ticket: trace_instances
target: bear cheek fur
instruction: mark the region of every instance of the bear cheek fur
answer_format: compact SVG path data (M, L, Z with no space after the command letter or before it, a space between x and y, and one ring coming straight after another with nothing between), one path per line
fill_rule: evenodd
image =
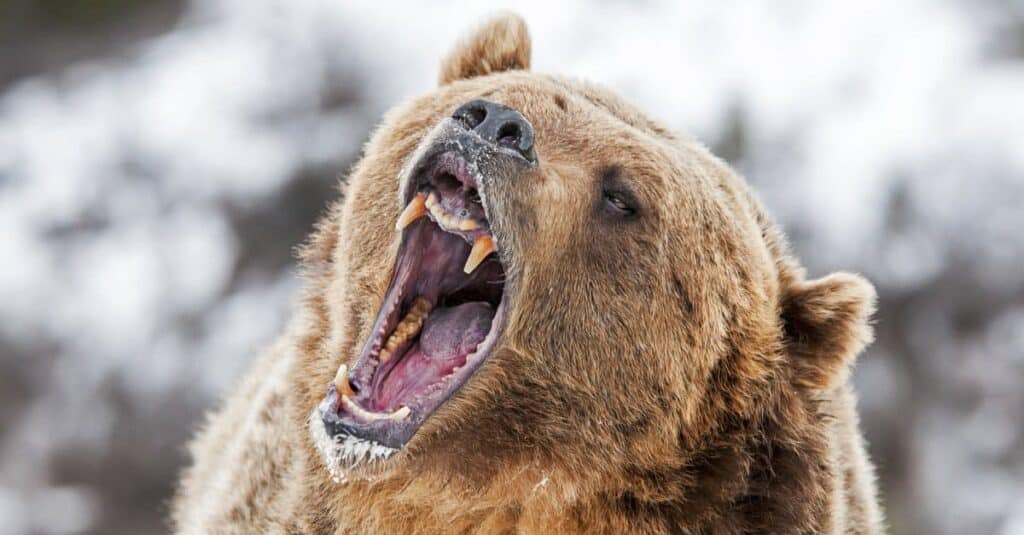
M637 147L626 146L629 136L617 134L622 125L600 124L579 113L573 117L578 135L558 129L561 120L540 121L541 113L531 115L536 130L542 170L519 177L517 183L497 186L503 208L500 220L511 214L510 235L516 246L509 268L515 279L514 308L505 335L510 352L492 357L491 366L509 374L501 395L480 406L497 407L496 416L516 414L515 434L522 441L567 465L615 466L623 460L616 457L639 436L652 431L649 424L676 401L667 384L672 376L665 362L666 349L649 344L649 334L632 329L639 319L651 326L657 319L651 309L636 310L630 303L651 303L659 281L644 274L654 273L659 239L654 210L646 221L616 223L597 220L596 203L601 202L598 180L602 166L617 164ZM529 258L526 269L517 269L518 259ZM554 98L538 98L539 102L554 102ZM603 132L598 138L585 132Z
M772 265L755 226L738 223L751 219L724 194L700 197L714 177L701 175L702 154L681 152L674 147L598 114L574 110L575 132L553 127L556 123L535 122L543 173L521 177L515 185L498 185L504 206L516 206L511 235L517 246L512 263L519 285L514 300L530 305L515 310L505 334L509 351L492 357L491 368L500 368L506 380L477 406L493 408L495 428L509 427L518 441L558 459L562 465L586 464L616 468L626 462L649 466L677 460L680 434L696 439L713 430L721 411L749 412L756 385L767 378L765 362L775 355L755 353L748 361L745 342L761 351L778 347L776 321L757 322L755 318L773 318L772 295L759 286L773 274L757 268ZM600 192L597 181L603 166L621 166L647 203L639 221L610 222L595 215ZM473 440L494 442L495 432L477 418ZM735 325L734 345L726 344L727 326L737 316L747 316ZM517 271L516 258L530 258L529 268ZM727 357L732 359L712 378L717 362ZM719 400L717 386L734 397ZM682 183L668 188L665 179Z

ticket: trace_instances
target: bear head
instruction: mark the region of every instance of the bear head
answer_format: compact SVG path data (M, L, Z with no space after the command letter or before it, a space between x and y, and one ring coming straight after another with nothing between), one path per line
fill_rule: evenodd
M519 473L531 484L557 468L559 479L580 486L622 480L658 466L685 464L688 455L785 404L785 417L795 422L812 418L814 398L844 382L849 364L869 340L874 291L863 278L842 272L811 281L788 251L784 238L740 177L696 141L661 126L607 90L588 83L529 72L531 45L524 23L512 15L490 21L455 48L442 65L437 89L389 111L344 184L344 198L321 223L302 253L310 282L306 303L309 327L301 340L297 409L313 430L313 441L335 475L359 479L413 471L481 485L500 477L511 486ZM654 496L665 488L632 489Z

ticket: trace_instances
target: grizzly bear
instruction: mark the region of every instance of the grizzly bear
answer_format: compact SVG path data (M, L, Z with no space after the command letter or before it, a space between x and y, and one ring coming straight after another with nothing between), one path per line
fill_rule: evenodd
M585 82L529 72L531 44L523 21L504 15L484 25L443 62L437 90L389 111L344 184L342 199L326 214L300 253L307 285L301 311L278 342L263 354L191 446L192 458L173 504L173 527L181 533L877 533L883 530L873 473L860 432L847 371L869 340L875 290L862 278L845 272L808 280L773 221L740 177L699 143L659 125L607 90Z

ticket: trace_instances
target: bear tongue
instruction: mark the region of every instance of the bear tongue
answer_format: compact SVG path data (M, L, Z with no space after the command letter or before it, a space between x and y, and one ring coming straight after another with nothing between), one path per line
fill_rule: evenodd
M483 302L467 302L454 307L435 309L427 318L423 326L419 345L425 356L432 359L443 360L467 356L483 341L490 327L494 312L490 304Z
M438 383L456 368L465 364L466 359L486 337L494 316L494 308L486 302L469 302L452 307L433 309L424 323L419 339L410 347L387 375L380 386L373 408L377 410L394 410L411 398L424 392L433 385Z

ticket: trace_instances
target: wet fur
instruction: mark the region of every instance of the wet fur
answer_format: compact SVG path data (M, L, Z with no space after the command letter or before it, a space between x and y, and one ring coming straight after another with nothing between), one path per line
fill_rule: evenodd
M260 359L190 447L195 463L186 471L173 506L173 527L183 533L881 533L872 468L864 451L847 374L856 354L871 340L872 286L857 275L841 273L810 281L742 179L695 141L667 131L604 89L577 81L529 73L529 41L523 21L508 15L484 26L444 61L439 90L388 112L349 177L343 198L323 220L301 253L308 283L302 311L279 342ZM542 171L488 189L499 210L490 218L509 273L514 306L498 349L464 388L429 419L406 447L382 466L356 467L341 484L332 481L305 423L340 364L357 353L381 301L397 251L398 175L429 130L461 103L481 96L519 109L535 126ZM599 181L611 174L629 182L641 204L640 218L626 221L602 216Z

